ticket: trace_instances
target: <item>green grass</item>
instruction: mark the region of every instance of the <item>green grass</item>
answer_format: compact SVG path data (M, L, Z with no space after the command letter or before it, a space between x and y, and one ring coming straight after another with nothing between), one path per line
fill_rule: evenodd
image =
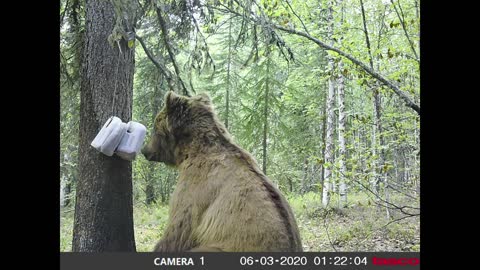
M61 210L60 221L60 251L71 251L72 245L72 240L73 234L72 236L73 226L73 213L74 215L73 209L64 209L66 210Z
M419 227L419 216L393 222L391 221L403 217L401 213L391 211L393 219L387 219L385 209L377 209L374 200L362 194L349 194L347 208L338 208L338 198L333 197L328 208L322 207L320 194L308 193L301 196L292 196L288 198L293 211L296 217L305 251L419 251L420 247ZM404 202L405 198L392 196L391 200L399 205Z
M137 251L142 252L148 252L152 251L155 245L161 237L164 229L166 225L168 218L168 206L164 205L154 205L148 207L142 204L134 207L134 227L136 247Z
M338 203L337 198L333 197L329 208L324 208L321 204L321 198L319 194L311 192L303 195L287 196L293 211L296 217L305 251L419 251L420 247L419 230L419 217L408 218L386 225L393 220L386 220L385 209L376 209L374 202L363 194L349 194L347 208L335 208ZM168 214L168 206L159 204L148 206L139 203L134 206L134 221L135 239L137 251L151 251L161 236L167 222ZM61 216L60 251L71 251L73 220L73 210L62 210ZM399 197L392 197L392 201L400 204L406 199ZM392 214L394 219L402 217L401 213L393 212Z
M136 250L140 252L147 252L152 251L156 243L161 237L168 218L168 206L164 205L154 205L147 207L142 204L137 204L134 208L134 232L135 236ZM67 252L72 250L73 215L72 209L65 210L62 210L61 217L60 244L60 251L65 251Z

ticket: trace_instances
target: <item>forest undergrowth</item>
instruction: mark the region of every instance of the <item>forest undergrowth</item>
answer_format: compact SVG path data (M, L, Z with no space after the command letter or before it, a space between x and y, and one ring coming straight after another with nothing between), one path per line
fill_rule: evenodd
M385 209L377 206L374 201L363 193L349 195L349 202L346 208L338 208L334 205L338 202L333 195L330 207L325 208L321 205L320 194L310 192L302 195L287 196L296 217L305 251L317 252L344 251L398 251L403 252L420 250L420 229L419 216L404 218L405 216L399 212L391 211L391 219L386 218ZM160 204L146 205L140 202L134 205L134 216L136 248L138 252L150 252L160 238L168 220L168 205ZM61 228L60 251L67 252L71 251L71 247L73 223L73 209L63 208L60 217ZM406 199L398 196L391 199L400 204Z

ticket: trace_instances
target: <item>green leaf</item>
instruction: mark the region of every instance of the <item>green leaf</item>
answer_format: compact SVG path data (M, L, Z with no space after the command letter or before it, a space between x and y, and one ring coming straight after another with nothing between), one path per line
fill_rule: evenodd
M133 40L129 40L128 42L128 46L129 48L133 48L135 43L135 41Z

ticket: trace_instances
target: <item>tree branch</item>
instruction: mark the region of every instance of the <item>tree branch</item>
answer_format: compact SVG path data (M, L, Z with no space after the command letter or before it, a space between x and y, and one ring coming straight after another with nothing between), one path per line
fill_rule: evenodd
M276 24L272 24L273 27L279 30L289 33L297 35L302 36L312 41L324 49L327 50L333 51L346 58L363 69L369 74L381 82L386 86L392 90L404 101L406 106L413 109L415 111L420 115L420 106L414 102L397 86L381 75L370 68L365 64L352 56L351 55L331 46L330 46L315 38L307 34L293 29L289 29Z
M398 0L399 7L402 14L402 17L400 14L397 9L396 5L394 4L393 0L390 0L398 17L404 31L405 35L414 54L416 59L415 60L419 61L419 58L417 53L414 47L413 43L410 38L406 29L406 27L404 21L403 11L401 9L400 3Z
M373 57L372 57L370 41L368 33L368 29L366 23L365 11L363 2L364 1L360 0L361 9L363 25L364 29L365 37L368 51L370 67L373 69L374 68L373 63Z
M162 64L155 59L151 53L147 48L146 45L141 37L136 34L135 35L136 39L139 41L147 56L152 62L160 71L165 77L169 86L171 90L175 92L175 88L172 81L172 77L170 71Z
M303 28L307 34L310 34L303 21L297 14L291 5L289 1L290 0L285 0L285 1L291 10L292 12L297 18L301 23L303 27Z
M339 252L338 251L332 241L331 241L328 229L327 220L327 216L329 212L326 208L325 210L324 219L324 225L326 232L328 240L330 244L335 251L335 252Z
M378 203L378 205L392 209L398 210L402 213L408 216L418 216L421 214L417 213L414 213L406 212L405 209L410 209L419 211L420 209L421 208L410 206L399 206L395 204L385 200L382 198L376 193L359 181L354 179L350 179L354 182L358 184L364 188L366 190L374 195L378 200L386 204L382 204Z
M69 0L66 0L66 1L63 12L61 13L60 18L60 29L61 29L63 25L64 19L65 14L69 6Z
M404 102L406 106L412 109L420 116L420 106L410 99L410 97L396 85L369 67L364 63L357 59L351 55L341 50L334 47L330 46L318 39L308 34L294 29L290 29L273 23L269 22L270 26L281 31L296 35L301 36L313 42L322 48L328 51L333 51L346 58L361 68L373 77L395 92ZM248 18L253 22L258 24L263 25L261 19L257 17L251 12L252 17ZM226 7L227 12L235 14L239 16L243 16L243 15L233 10L231 10ZM223 9L219 9L215 7L211 7L222 11L226 11Z
M175 72L183 90L185 96L190 96L189 92L180 76L180 71L178 67L178 65L175 59L175 55L174 54L169 40L168 35L166 24L166 23L162 15L163 10L158 6L156 6L156 9L157 15L160 25L162 31L162 35L164 39L164 42L168 52L171 61L174 67Z

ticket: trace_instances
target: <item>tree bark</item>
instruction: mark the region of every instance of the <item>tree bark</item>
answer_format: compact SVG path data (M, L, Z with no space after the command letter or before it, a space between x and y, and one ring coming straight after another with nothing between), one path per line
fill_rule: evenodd
M132 188L132 170L131 163L116 156L109 157L95 150L90 144L107 119L114 114L125 122L131 119L132 109L133 80L134 66L134 49L127 46L127 42L123 39L112 47L107 40L113 29L115 22L114 9L110 1L98 1L86 0L86 7L85 44L83 56L81 91L79 143L79 176L77 187L72 247L74 252L94 252L135 251L133 223Z
M328 56L328 67L330 75L328 81L328 93L326 101L326 126L325 149L325 153L324 157L325 161L324 180L323 186L322 203L324 207L328 206L330 199L330 192L332 188L332 169L334 161L333 145L334 127L334 114L335 92L335 72L334 59L332 56ZM332 7L329 7L329 14L328 18L329 22L328 27L328 33L331 44L334 44L331 37L333 34L333 12Z
M388 182L387 174L385 168L385 161L384 140L381 119L381 97L379 91L380 86L375 83L373 88L373 94L374 104L373 109L374 116L373 114L374 123L372 140L373 166L372 172L373 172L373 184L372 188L376 194L377 207L380 207L380 195L379 193L380 189L379 185L382 181L383 177L384 187L385 201L389 203ZM371 45L369 39L369 34L366 22L365 9L364 10L363 0L360 0L362 17L365 36L369 59L370 67L374 71L372 52L371 54ZM387 218L390 218L389 208L385 206ZM379 149L379 158L377 161L377 146ZM377 70L379 69L377 61ZM380 31L379 36L382 35Z
M379 133L381 133L380 112L380 99L378 89L374 87L373 92L373 97L374 101L373 108L373 114L374 124L372 132L372 142L373 164L372 169L373 177L372 188L376 195L376 202L377 208L380 208L380 186L382 175L381 177L382 160L381 153L379 158L377 158L378 153L377 149L382 147L379 144Z
M323 199L323 194L325 178L325 159L326 137L327 113L327 109L326 111L327 106L323 106L322 125L322 147L321 152L322 150L322 155L320 156L324 157L323 164L321 164L320 181L321 187L322 201ZM328 95L328 91L325 91L325 97L324 95L325 104L327 104ZM313 175L313 170L312 173Z
M330 194L332 178L333 154L333 141L334 113L334 107L335 91L334 80L333 75L329 78L328 95L326 102L327 114L326 126L325 149L325 158L324 181L323 188L322 203L325 207L329 204L330 198ZM329 62L329 66L333 69L333 58Z
M347 180L346 175L347 171L346 166L346 151L345 132L346 126L345 103L345 79L343 75L343 61L344 60L340 59L338 65L337 74L337 94L338 116L338 135L339 151L338 155L339 163L339 173L338 182L339 186L338 188L340 198L339 201L339 206L344 207L347 202ZM340 26L342 26L344 19L343 1L341 0L337 2L337 5L341 6L341 15ZM341 43L342 38L340 38Z
M346 153L345 130L345 122L346 118L345 111L345 93L344 89L345 85L344 82L344 78L342 72L343 63L340 60L339 66L339 70L337 82L337 99L339 112L338 121L338 129L339 151L339 162L340 168L339 183L340 207L344 207L347 202L347 190L346 175L347 171L346 166Z

